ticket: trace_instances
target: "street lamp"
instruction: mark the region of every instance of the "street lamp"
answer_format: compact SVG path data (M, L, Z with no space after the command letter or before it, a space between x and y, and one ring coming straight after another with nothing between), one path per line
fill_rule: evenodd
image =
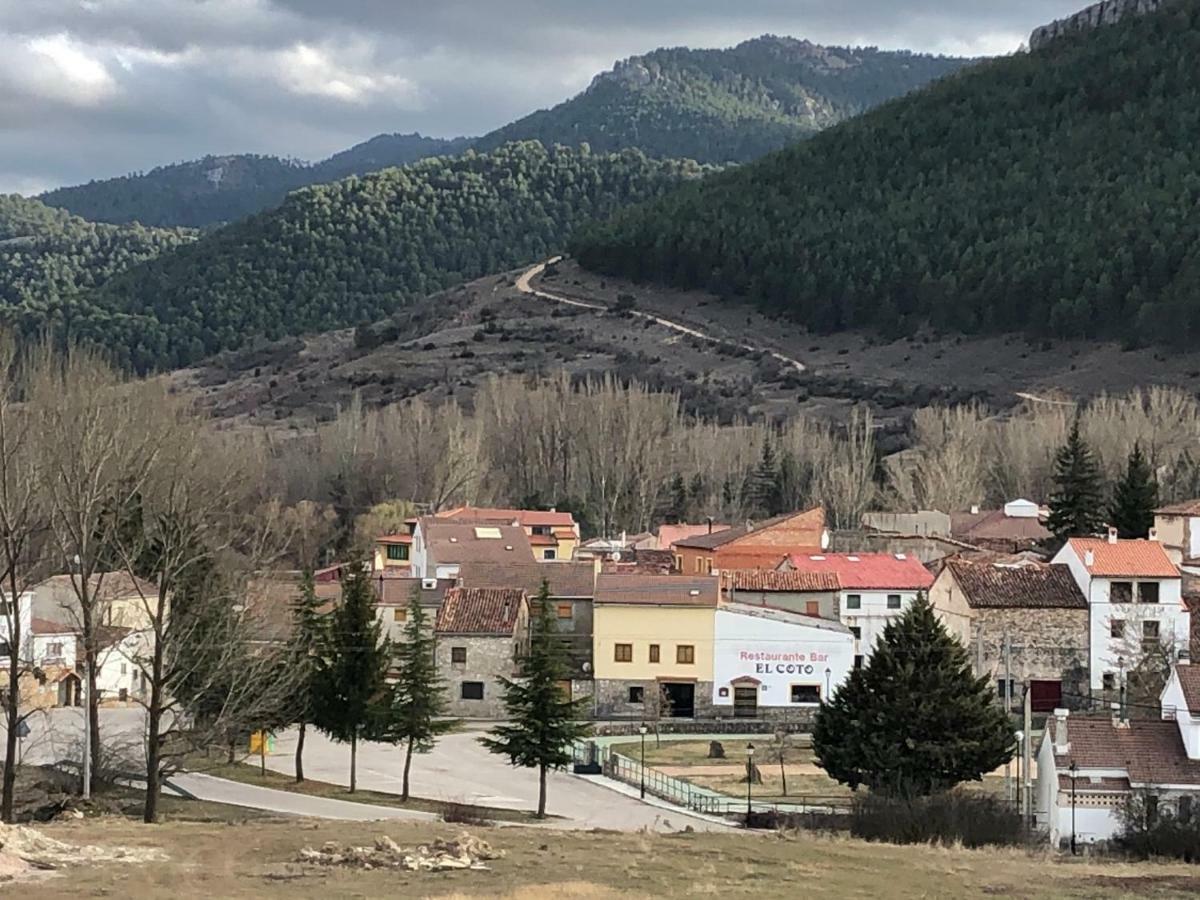
M1072 824L1071 841L1071 851L1073 856L1077 854L1076 829L1076 789L1077 767L1076 763L1072 760L1069 766L1069 770L1071 782L1071 820Z
M1016 808L1019 816L1021 811L1022 785L1021 775L1024 735L1024 731L1018 730L1014 734L1018 751L1016 758ZM1010 794L1009 800L1013 799Z
M639 731L641 738L641 753L640 776L640 796L643 801L646 795L645 782L645 738L647 731L647 727L644 722L639 727Z
M825 670L826 682L826 690L824 699L827 703L829 701L831 690L831 668L827 667Z
M746 752L747 754L747 812L746 827L750 828L750 823L752 811L752 805L753 759L755 748L753 742L747 744Z
M1119 715L1122 722L1125 718L1126 698L1126 687L1124 671L1125 665L1125 658L1120 655L1118 659L1119 671L1119 700L1120 704L1119 711Z

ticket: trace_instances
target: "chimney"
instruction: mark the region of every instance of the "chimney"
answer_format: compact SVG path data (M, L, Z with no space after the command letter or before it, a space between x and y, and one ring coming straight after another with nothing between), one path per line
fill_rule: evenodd
M1177 651L1177 660L1176 664L1179 666L1185 666L1190 664L1190 652L1188 647L1184 646Z
M1070 745L1068 731L1068 724L1069 710L1062 708L1056 708L1054 712L1055 723L1054 738L1054 751L1056 755L1064 755L1070 751Z
M1128 729L1130 725L1121 703L1115 702L1111 703L1112 713L1112 723L1114 728L1123 729Z
M1118 541L1118 530L1114 527L1110 526L1108 529L1107 539L1109 544L1116 544Z
M1159 541L1158 529L1153 527L1149 529L1148 536L1148 540L1156 542Z
M820 540L820 550L828 550L831 543L831 536L829 531L826 527L822 532Z
M1085 566L1090 569L1095 565L1095 558L1094 551L1089 549L1085 552L1084 561Z
M980 512L980 506L974 503L970 508L970 515L978 515Z
M707 532L710 536L713 532L713 528L714 520L712 516L706 516L707 524Z

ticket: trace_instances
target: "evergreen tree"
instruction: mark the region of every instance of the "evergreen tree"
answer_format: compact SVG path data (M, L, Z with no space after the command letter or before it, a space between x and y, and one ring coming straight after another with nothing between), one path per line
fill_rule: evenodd
M1117 529L1119 537L1125 539L1146 538L1154 523L1154 511L1158 505L1158 487L1151 465L1142 452L1139 444L1136 443L1128 460L1126 472L1115 487L1113 501L1109 511L1111 525Z
M764 440L759 464L751 475L748 486L751 499L757 511L766 518L779 514L782 504L782 497L779 467L769 434Z
M509 722L494 729L481 742L490 752L509 757L511 765L539 769L539 795L537 817L544 818L546 803L546 780L548 770L565 768L571 761L571 744L589 733L589 725L578 722L585 700L573 701L563 696L561 683L570 677L565 648L557 635L547 581L543 581L532 618L529 648L522 661L518 680L503 679L503 698Z
M304 782L303 757L307 725L315 719L315 691L321 656L325 649L327 637L324 619L320 612L311 571L305 571L302 577L300 593L292 603L292 631L289 643L289 661L293 669L295 686L293 713L295 722L298 726L298 736L295 759L295 781Z
M381 639L381 628L374 615L374 595L364 566L356 562L348 566L348 573L342 580L342 600L332 614L326 652L314 681L314 725L333 740L351 745L350 792L356 791L356 754L358 740L382 737L388 714L388 688L385 678L391 656L391 647Z
M1103 526L1102 484L1099 468L1088 445L1081 435L1079 420L1076 416L1066 443L1058 450L1055 460L1054 490L1050 499L1049 529L1059 540L1098 533Z
M667 513L667 518L669 522L677 524L687 520L689 501L687 487L682 474L677 473L672 480L670 490L670 504Z
M974 678L966 649L948 633L923 595L901 616L888 623L865 667L855 670L834 696L821 704L813 731L813 749L822 767L832 777L856 790L861 785L889 795L925 795L950 788L964 780L977 780L1012 757L1015 737L1008 717L997 704L988 677Z
M402 800L407 801L409 797L409 777L413 753L425 753L432 750L437 738L454 727L454 721L438 719L446 712L442 681L435 666L435 640L420 600L420 588L414 587L408 610L404 641L397 649L398 676L394 686L389 728L391 740L406 744L402 786Z

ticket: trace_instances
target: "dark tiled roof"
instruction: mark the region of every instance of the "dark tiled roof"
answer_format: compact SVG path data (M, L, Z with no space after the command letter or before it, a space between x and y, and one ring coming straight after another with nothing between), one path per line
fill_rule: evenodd
M728 572L732 588L737 591L792 592L818 592L839 590L840 582L835 572L782 571L769 571L750 569L740 569Z
M544 525L563 528L574 528L575 522L571 513L552 510L526 510L506 508L487 508L464 506L435 513L436 518L466 522L491 523L506 523L519 522L522 526L529 527Z
M602 574L597 577L595 604L623 604L714 607L718 604L719 580L716 576L693 576Z
M675 556L671 550L637 549L621 551L619 560L610 560L605 562L603 571L607 573L626 574L669 575L673 572Z
M1176 669L1189 711L1194 715L1200 715L1200 665L1178 665Z
M969 605L976 608L1049 608L1088 609L1088 604L1066 565L1038 565L1004 566L952 558L946 565L963 591Z
M674 541L676 546L700 549L715 549L744 537L752 533L756 533L794 519L805 517L813 517L812 527L818 529L823 526L824 510L819 507L806 511L788 513L759 523L751 522L721 531L697 535ZM786 548L781 548L785 553Z
M1042 541L1051 537L1051 533L1037 517L1013 516L1006 515L1004 510L992 510L976 514L966 513L952 515L952 536L965 541L980 540L1019 540Z
M1155 512L1159 514L1168 515L1191 516L1200 516L1200 499L1192 499L1171 504L1158 508Z
M65 634L81 634L80 629L70 625L32 616L31 623L32 633L36 635Z
M502 565L467 562L460 567L459 574L461 586L471 588L479 587L517 589L524 590L529 597L536 597L544 580L548 581L551 598L592 598L595 591L595 575L593 562L587 561L547 561Z
M453 588L446 592L444 601L438 612L435 628L439 634L512 635L516 627L525 598L525 591L517 589L466 588Z
M378 605L390 607L405 607L410 604L414 588L420 592L420 601L423 606L439 606L443 601L445 593L456 585L455 579L432 579L383 577L376 573L371 579L376 595ZM434 586L426 588L426 583Z
M528 561L533 559L533 551L523 527L494 523L467 523L426 517L421 519L419 526L432 564L449 564L473 562L490 562L496 564ZM496 537L481 536L498 534Z
M1174 721L1157 719L1131 719L1126 727L1117 727L1110 716L1071 716L1067 719L1069 749L1067 753L1055 756L1059 768L1067 768L1072 761L1081 769L1116 769L1128 772L1129 780L1135 784L1159 785L1174 784L1200 785L1200 760L1188 760L1178 724ZM1047 738L1052 740L1057 724L1052 717L1047 724Z

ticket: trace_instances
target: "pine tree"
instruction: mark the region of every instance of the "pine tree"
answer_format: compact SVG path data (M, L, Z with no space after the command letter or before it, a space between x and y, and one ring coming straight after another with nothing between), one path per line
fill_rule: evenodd
M432 751L438 737L454 727L455 722L438 718L446 712L443 685L435 664L435 639L420 600L420 588L414 587L408 610L404 641L397 649L398 676L394 685L389 727L390 739L406 745L402 787L402 800L407 801L409 797L409 778L413 754Z
M342 600L332 615L326 651L314 683L314 725L333 740L351 745L350 792L356 791L356 757L358 740L382 737L389 710L388 688L385 678L391 655L390 645L381 639L381 628L374 615L374 595L366 572L361 564L351 563L342 583Z
M544 818L546 803L546 780L548 770L565 768L571 761L571 744L589 733L589 725L578 722L585 700L573 701L562 695L561 683L570 677L565 648L557 636L547 582L543 581L532 619L529 648L521 663L520 677L516 680L502 679L508 724L498 726L481 741L490 752L509 757L511 765L539 769L539 795L537 817Z
M749 488L750 498L760 514L769 517L778 514L781 508L782 500L779 468L769 434L764 440L760 461L749 479Z
M1103 526L1103 509L1101 476L1091 451L1080 432L1078 416L1073 424L1066 443L1058 451L1055 458L1054 489L1050 501L1049 529L1059 540L1098 533Z
M813 734L813 749L822 767L832 777L856 790L862 784L877 792L895 795L925 795L950 788L964 780L977 780L1011 758L1014 748L1014 733L1008 718L997 704L988 677L974 678L966 649L948 633L923 595L886 627L865 667L853 670L847 681L818 711Z
M669 522L676 524L686 521L688 513L689 503L687 487L682 474L677 473L672 480L670 490L670 505L666 515Z
M1126 472L1115 487L1113 501L1109 511L1111 525L1118 530L1119 537L1124 539L1145 538L1154 524L1154 511L1158 505L1158 487L1151 465L1142 452L1139 444L1135 443L1133 450L1128 460Z
M295 758L295 779L297 783L304 782L303 757L307 725L315 719L315 692L321 656L326 647L327 635L326 623L320 612L312 572L306 570L302 576L300 593L292 603L292 632L289 644L289 660L294 672L295 688L293 711L294 721L299 727Z

